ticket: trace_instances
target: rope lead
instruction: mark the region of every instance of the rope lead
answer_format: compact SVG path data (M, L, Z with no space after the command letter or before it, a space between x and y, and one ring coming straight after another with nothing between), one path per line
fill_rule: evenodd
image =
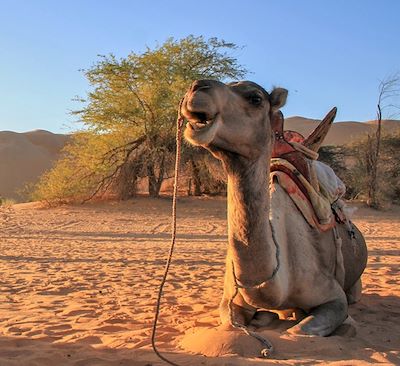
M171 241L169 253L165 267L163 277L159 288L154 319L152 329L151 342L153 350L158 357L169 365L176 366L180 366L180 365L169 360L158 351L156 344L156 334L162 295L164 286L166 282L175 244L176 236L176 207L178 188L179 167L180 163L181 141L184 119L181 115L181 109L183 98L179 103L178 115L176 123L176 153L175 164L174 185L173 190L172 213L172 228Z

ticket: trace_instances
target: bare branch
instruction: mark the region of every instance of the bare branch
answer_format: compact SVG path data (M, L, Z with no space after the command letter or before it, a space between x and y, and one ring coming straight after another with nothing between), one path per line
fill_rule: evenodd
M110 150L104 154L101 164L103 164L107 161L113 165L117 160L115 159L113 163L111 159L114 159L118 153L125 153L121 163L117 164L112 172L106 176L101 179L93 193L88 197L81 202L84 203L90 200L96 196L100 191L106 191L114 181L120 172L122 168L128 161L132 152L136 150L146 139L146 136L142 136L137 139L126 144L117 147ZM83 179L87 179L94 176L96 173L90 173Z
M128 143L114 148L110 150L103 155L102 163L104 163L106 160L110 162L118 154L123 152L129 155L136 149L145 141L147 137L143 135L135 140Z
M102 178L94 192L88 197L81 202L82 204L92 199L106 186L107 189L111 184L112 182L112 180L111 178L115 177L118 172L119 172L123 165L123 162L116 167L112 173L107 176Z

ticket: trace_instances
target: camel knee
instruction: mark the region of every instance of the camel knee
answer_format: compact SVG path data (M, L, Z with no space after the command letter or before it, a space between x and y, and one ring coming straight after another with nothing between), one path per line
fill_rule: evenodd
M234 303L230 304L228 299L223 298L220 304L220 316L221 324L231 324L233 322L244 325L248 325L256 313L256 309L245 308Z

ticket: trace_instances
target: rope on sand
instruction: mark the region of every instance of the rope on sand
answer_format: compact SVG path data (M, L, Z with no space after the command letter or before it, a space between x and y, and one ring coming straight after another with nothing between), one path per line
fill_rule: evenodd
M156 345L156 334L162 295L164 286L166 282L170 265L172 260L172 257L176 239L176 207L178 188L179 167L180 163L181 141L183 125L184 120L180 113L183 100L182 98L179 105L176 127L176 155L175 164L174 185L173 190L172 213L172 228L171 241L169 253L165 267L163 277L159 289L156 306L152 330L151 341L153 350L160 359L172 366L180 366L180 365L169 360L161 354Z

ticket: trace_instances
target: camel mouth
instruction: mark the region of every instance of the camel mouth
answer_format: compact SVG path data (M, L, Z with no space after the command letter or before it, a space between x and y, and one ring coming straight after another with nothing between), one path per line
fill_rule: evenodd
M196 131L202 130L212 125L215 120L216 116L211 117L211 118L204 113L203 112L200 112L196 113L192 113L192 117L186 119L188 120L187 127L192 129Z
M197 131L203 130L211 126L214 122L217 116L217 114L213 115L211 115L205 112L198 112L187 110L185 110L183 114L187 121L187 127L192 130Z
M211 143L214 139L219 118L218 119L219 114L212 115L202 112L188 112L187 109L183 115L187 121L184 135L187 140L194 145L199 146L205 146Z

